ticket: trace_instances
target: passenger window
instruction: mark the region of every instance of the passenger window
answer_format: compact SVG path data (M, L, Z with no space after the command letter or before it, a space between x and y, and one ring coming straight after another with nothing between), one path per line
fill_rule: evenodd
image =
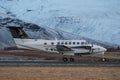
M67 42L65 42L65 45L67 45Z
M60 42L57 42L57 45L60 45Z
M80 44L78 41L77 44Z
M52 47L51 50L52 51L53 51Z
M69 42L69 45L71 45L71 42Z
M61 44L64 44L64 42L61 42Z
M72 43L75 44L75 42Z
M47 43L44 43L44 45L47 45Z
M51 42L51 45L54 45L54 42Z

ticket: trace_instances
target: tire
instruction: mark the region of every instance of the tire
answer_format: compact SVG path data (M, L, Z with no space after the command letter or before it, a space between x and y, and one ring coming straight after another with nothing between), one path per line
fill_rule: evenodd
M70 58L70 62L74 62L74 58Z
M69 60L67 58L63 58L63 61L66 62Z
M102 62L106 62L110 60L106 58L102 58L101 60Z

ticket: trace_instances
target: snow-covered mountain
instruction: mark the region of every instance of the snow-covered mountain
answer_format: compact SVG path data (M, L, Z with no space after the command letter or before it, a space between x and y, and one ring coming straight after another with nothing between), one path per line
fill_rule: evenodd
M0 20L0 50L1 48L10 47L15 47L15 44L12 36L8 28L6 28L10 26L19 27L23 27L24 31L28 34L30 38L39 39L37 38L44 39L57 39L55 38L60 39L84 39L88 41L89 42L97 44L103 46L107 48L112 47L116 47L119 45L111 44L104 42L92 40L88 38L82 37L78 35L73 34L59 30L60 31L49 28L44 28L35 24L31 23L28 23L18 19L12 18L11 18L6 15L7 17L4 16L5 18L2 17Z
M60 1L56 0L0 0L0 14L5 14L9 16L17 18L26 22L33 23L41 26L45 28L47 28L49 27L55 30L60 31L62 30L63 31L82 36L95 40L112 43L112 44L116 44L120 45L120 21L120 0L58 0ZM51 35L53 35L52 33Z
M21 20L8 17L5 18L1 18L0 21L0 48L8 47L12 46L10 47L14 47L15 45L13 38L8 28L6 27L10 26L19 27L24 27L24 29L29 36L29 37L37 39L39 38L46 39L54 39L56 37L58 39L66 39L70 37L67 37L58 31L50 29L51 28L44 29L46 28L42 28L42 27L32 23L28 23Z
M39 39L39 38L42 39L53 39L51 40L56 39L81 39L83 38L79 36L79 37L73 34L68 33L63 31L60 31L49 28L44 28L35 24L31 23L28 23L18 19L9 17L7 15L5 16L0 18L0 49L6 47L15 47L15 44L12 36L9 29L7 27L11 26L18 27L23 27L24 31L28 34L30 38ZM93 42L95 41L90 40Z

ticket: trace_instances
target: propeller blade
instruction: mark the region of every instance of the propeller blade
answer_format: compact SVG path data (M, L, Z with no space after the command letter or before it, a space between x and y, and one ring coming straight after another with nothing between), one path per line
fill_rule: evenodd
M93 43L92 42L91 47L93 47Z
M93 47L93 43L91 44L90 53L93 53L94 51Z

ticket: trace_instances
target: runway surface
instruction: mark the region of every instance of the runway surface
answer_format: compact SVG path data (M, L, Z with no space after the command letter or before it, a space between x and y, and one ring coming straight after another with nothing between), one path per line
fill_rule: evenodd
M76 66L80 67L78 66L83 67L120 67L120 62L66 62L55 60L28 60L16 61L10 60L12 61L0 61L0 66L55 66L55 67L59 66L57 67L62 66L73 66L73 67L75 66L78 67Z

